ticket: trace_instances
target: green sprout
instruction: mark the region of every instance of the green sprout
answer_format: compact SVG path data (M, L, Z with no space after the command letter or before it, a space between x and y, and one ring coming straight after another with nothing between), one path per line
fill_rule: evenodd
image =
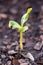
M23 31L24 33L27 29L28 31L28 26L24 26L24 23L28 20L30 12L32 11L32 8L28 8L26 13L22 16L21 20L21 24L20 25L15 21L11 20L9 21L9 25L8 25L10 29L12 26L12 29L17 29L20 33L20 50L23 50L22 37L23 39Z

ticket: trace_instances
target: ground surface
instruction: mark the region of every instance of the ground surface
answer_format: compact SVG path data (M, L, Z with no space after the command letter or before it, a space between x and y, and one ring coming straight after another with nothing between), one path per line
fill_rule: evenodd
M20 62L20 65L37 65L36 63L39 63L38 65L40 64L41 65L43 65L43 64L40 63L42 63L43 63L43 0L8 0L10 1L6 0L0 0L0 65L19 65ZM19 47L19 32L17 30L13 30L8 28L8 23L10 19L13 20L18 21L16 22L20 23L21 16L26 12L27 8L29 8L30 7L34 8L33 9L31 13L28 21L27 21L25 25L29 26L28 32L27 30L24 34L23 32L23 47L24 47L23 51L18 51ZM35 58L35 62L32 62L30 59L26 58L25 57L26 54L30 52L34 57ZM13 49L13 53L12 51Z

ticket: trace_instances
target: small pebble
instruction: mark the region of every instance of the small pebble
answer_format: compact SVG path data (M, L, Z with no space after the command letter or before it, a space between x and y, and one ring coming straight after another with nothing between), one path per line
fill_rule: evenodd
M18 62L20 63L24 63L26 61L23 59L19 59Z
M11 61L7 61L7 65L11 65Z
M41 49L43 44L40 42L39 42L35 44L34 49L36 50L40 50Z
M24 62L26 63L22 63L19 65L28 65L28 63Z
M1 55L1 58L6 58L6 56L5 55Z
M13 50L10 50L9 49L8 54L13 54L18 53Z
M16 41L10 45L12 46L11 47L19 44L18 43L17 41Z
M34 58L32 54L31 53L27 53L26 57L32 60L33 62L34 60Z
M7 45L7 49L11 49L11 45Z
M19 45L18 47L17 45L15 50L19 50Z

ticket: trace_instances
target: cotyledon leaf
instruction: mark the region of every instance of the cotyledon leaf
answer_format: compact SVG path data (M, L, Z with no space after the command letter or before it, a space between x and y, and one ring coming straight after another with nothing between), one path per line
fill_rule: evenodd
M32 11L32 8L28 8L27 12L22 16L21 21L21 22L22 27L27 20L28 20L30 12Z
M26 13L22 16L21 20L21 24L23 27L24 23L28 20L28 14Z
M15 21L11 21L13 20L9 21L9 26L10 28L12 25L12 29L19 28L20 28L20 25Z
M24 31L28 30L28 26L24 26L23 28L23 32L26 32Z

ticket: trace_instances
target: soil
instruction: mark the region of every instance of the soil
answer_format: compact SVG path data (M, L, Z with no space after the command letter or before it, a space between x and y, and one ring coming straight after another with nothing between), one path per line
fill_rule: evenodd
M0 65L43 65L43 0L0 0ZM19 49L19 41L20 37L19 36L19 32L16 30L12 30L10 27L10 30L8 26L9 20L14 20L18 22L20 25L20 20L22 16L26 11L29 7L30 8L31 6L33 9L29 17L29 20L24 24L28 26L29 26L28 32L27 30L24 34L23 32L23 48L24 48L21 52ZM31 53L33 56L35 60L36 61L33 61L27 57L25 56L29 53Z

